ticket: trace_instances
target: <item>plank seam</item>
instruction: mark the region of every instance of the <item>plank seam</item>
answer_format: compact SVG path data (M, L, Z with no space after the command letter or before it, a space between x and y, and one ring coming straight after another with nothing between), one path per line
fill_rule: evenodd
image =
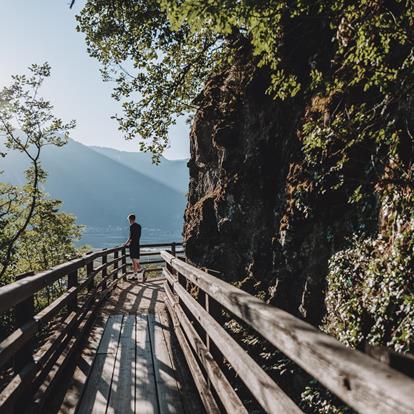
M117 338L117 347L116 352L114 358L114 362L112 370L111 379L109 387L109 390L107 398L107 402L105 412L106 414L108 411L109 405L111 397L113 380L115 371L118 354L120 351L120 341L121 335L123 328L125 319L125 315L122 315L122 316L119 333Z
M146 315L147 323L148 333L151 351L151 358L152 364L154 371L154 381L156 397L157 405L157 412L160 413L161 408L160 397L158 388L158 384L156 378L155 368L156 368L154 357L155 348L155 344L153 344L153 338L151 332L150 320L148 314Z

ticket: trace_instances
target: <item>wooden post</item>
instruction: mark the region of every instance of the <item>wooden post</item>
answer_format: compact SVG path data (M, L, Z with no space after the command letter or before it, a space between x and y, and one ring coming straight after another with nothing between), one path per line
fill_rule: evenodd
M207 293L203 292L204 294L204 306L207 312L210 313L209 309L210 307L210 302L209 297ZM207 349L210 353L210 338L207 331L205 331L205 344L207 348ZM211 388L211 382L209 377L207 377L207 385L210 390Z
M172 243L171 244L171 253L175 258L176 256L176 243L174 242ZM168 269L172 275L177 275L177 273L173 267L168 264L166 264Z
M92 261L88 263L87 262L86 269L86 276L88 277L93 274L94 268L94 262ZM92 278L92 279L88 285L88 289L89 291L93 289L95 284L94 278Z
M123 272L123 274L125 274L127 273L126 262L127 264L126 255L126 247L122 247L121 253L122 257Z
M107 267L104 267L102 270L102 279L106 279L105 278L107 275ZM107 254L104 254L102 257L102 265L106 265L107 261ZM107 286L106 283L106 281L104 281L102 287L103 290L105 290Z
M68 281L67 285L68 289L78 286L78 269L77 269L72 272L68 274ZM68 310L69 312L74 311L77 309L78 303L77 298L77 294L75 294L75 296L69 301L68 306Z
M30 297L17 304L15 308L16 327L20 327L34 319L34 297L32 294ZM32 338L18 351L16 353L14 359L14 369L15 373L19 372L29 363L34 362L33 357L34 343ZM24 274L17 277L16 276L16 280L20 280L31 274Z
M209 298L208 294L204 292L204 306L207 312L210 313L209 310ZM206 346L209 351L210 349L210 339L208 334L206 331L205 342Z
M119 252L117 249L114 253L114 259L117 259L119 258ZM119 268L118 264L118 260L116 260L114 263L114 271ZM117 277L118 279L118 271L117 271L115 272L114 273L113 279L114 281Z

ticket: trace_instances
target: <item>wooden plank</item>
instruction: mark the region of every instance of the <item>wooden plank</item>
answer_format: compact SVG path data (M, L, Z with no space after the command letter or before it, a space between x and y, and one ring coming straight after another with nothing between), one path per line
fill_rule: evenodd
M13 378L1 392L0 395L0 414L14 414L18 412L15 408L16 403L21 394L22 390L28 385L35 372L36 368L36 363L31 362L22 369L19 374L15 375Z
M48 395L67 364L69 358L79 341L78 333L75 338L71 338L69 330L83 321L81 326L89 326L93 312L88 312L89 306L93 301L93 308L99 306L105 296L101 294L96 302L96 289L92 289L88 298L76 315L73 311L64 322L64 328L50 339L46 348L42 347L42 353L37 358L36 363L30 365L30 370L26 370L27 365L9 384L0 394L0 411L6 410L12 402L18 399L24 385L28 383L36 376L34 391L47 374L47 380L41 387L38 392L40 404L44 402L43 396ZM1 344L0 360L4 357L12 355L25 344L31 338L38 327L53 316L83 287L85 282L89 282L93 277L93 275L78 286L71 288L38 314L28 323L24 325L24 329L16 331ZM35 276L27 276L35 278L33 283L24 284L24 293L30 287L41 286L37 284L50 283L50 277L56 277L56 269L73 269L74 263L78 263L77 259L51 270ZM0 292L6 292L6 297L13 290L22 293L20 281L4 289L0 289ZM69 341L70 345L65 355L59 355L56 351L65 346ZM91 259L92 255L85 255L81 263ZM22 303L18 297L15 302ZM42 278L40 282L36 278ZM70 323L66 324L69 319ZM84 331L83 327L80 331Z
M73 353L73 348L69 348L69 352L65 352L60 355L54 353L58 347L65 346L68 341L78 340L80 335L76 339L68 335L68 331L82 321L83 313L71 312L62 324L63 327L61 331L55 333L48 342L45 349L38 356L35 363L27 365L9 384L0 395L0 413L7 412L12 402L16 401L20 396L22 391L22 385L26 383L31 383L33 378L38 375L33 383L35 388L39 386L39 378L43 373L42 369L47 369L49 371L49 379L47 383L43 384L42 388L38 391L38 395L46 396L49 391L49 386L52 385L67 362L66 357ZM59 357L59 362L55 365L51 371L49 366L53 366L54 361ZM83 322L84 327L90 318L87 315ZM34 398L39 401L39 396ZM47 368L43 368L45 364L47 364ZM25 403L28 408L29 402ZM82 326L80 330L82 333Z
M101 291L100 295L96 296L96 288L91 293L91 295L83 305L83 309L85 309L80 318L82 321L81 325L76 332L77 343L70 349L70 353L76 353L77 348L81 341L80 341L93 322L95 312L105 298L105 296ZM73 412L77 407L84 388L87 381L87 377L93 366L94 357L87 352L83 357L90 361L90 366L91 368L85 371L82 369L77 372L82 371L82 375L75 375L75 382L79 381L76 386L80 386L79 393L74 392L73 388L67 390L64 406L62 412ZM69 359L69 355L62 362L62 364L46 390L38 407L40 407L40 412L49 412L49 407L51 412L55 412L56 407L50 399L45 401L45 398L53 392L55 388L53 386L56 378L60 377L62 372ZM94 349L93 355L95 355L104 331L104 327L99 330L100 334L96 339L92 338L92 342L88 343L89 350ZM91 310L88 311L90 302L93 302ZM45 402L49 405L44 405ZM60 363L58 360L58 366Z
M173 275L170 272L167 268L164 268L162 274L172 286L177 280L177 278Z
M280 309L269 305L257 298L172 256L167 252L161 252L162 257L175 269L207 293L223 306L254 329L275 346L355 410L366 413L411 413L414 405L414 382L404 375L357 351L347 348L337 340L321 332L309 324Z
M18 351L31 339L40 327L58 313L70 300L76 292L78 290L74 287L67 291L67 292L60 296L53 302L36 315L33 319L17 329L0 343L0 368Z
M109 316L99 347L97 352L91 372L87 382L85 391L82 396L79 408L77 413L84 414L105 414L109 400L119 339L122 325L122 315Z
M11 334L0 343L0 369L6 363L8 363L13 356L32 338L37 331L37 321L30 321L22 326Z
M148 320L146 315L136 315L136 358L134 366L135 374L135 413L140 414L155 414L159 412L158 405L158 400L156 386L152 352L151 345Z
M205 408L207 413L215 414L220 414L220 411L200 368L195 357L194 356L180 326L175 326L175 333L181 348L183 352L184 356L193 378L195 384L200 396L202 402ZM172 310L172 306L166 298L166 303L168 307Z
M52 344L47 351L41 354L38 361L39 366L43 365L48 357L49 358L38 374L35 381L36 387L43 381L45 375L47 375L46 379L40 387L35 399L35 402L37 411L43 412L47 400L54 390L64 372L66 367L71 360L72 355L77 351L83 337L85 333L89 328L93 321L96 310L100 305L103 299L102 295L97 294L97 289L94 288L80 309L76 312L72 312L65 320L67 323L65 329L67 333L61 332L56 341L48 341Z
M176 292L193 315L202 325L204 329L236 372L252 393L264 410L269 413L301 413L301 411L295 404L263 370L235 341L221 326L212 316L208 314L205 310L181 285L176 282L174 288Z
M110 396L106 414L115 414L119 413L126 414L134 414L135 410L135 391L134 387L135 367L135 315L128 315L124 317L118 347L112 380Z
M44 407L50 397L56 388L55 388L59 383L72 357L78 350L85 332L89 329L94 317L97 306L99 306L99 301L94 301L91 308L84 313L86 314L81 314L79 318L80 323L73 335L69 336L69 340L60 354L58 354L58 358L50 371L49 371L47 379L39 389L35 403L36 403L38 412L47 412Z
M79 312L71 312L62 323L62 329L53 335L42 349L40 354L36 356L34 364L30 364L23 369L9 384L0 394L0 413L8 406L11 406L9 402L18 399L22 391L22 385L25 383L30 383L37 374L36 380L34 382L34 388L39 386L39 380L40 376L45 375L43 370L50 370L50 366L53 366L54 361L60 356L54 353L61 345L66 343L71 338L68 335L68 331L79 324L82 318L83 313ZM88 306L86 302L84 306ZM46 363L48 365L44 367Z
M61 400L62 402L60 406L59 414L75 414L76 410L81 398L82 392L86 385L88 376L91 371L98 346L104 330L105 324L101 324L99 318L96 323L92 326L87 338L85 338L84 347L83 346L77 360L73 375L69 381L64 395ZM52 409L50 412L54 412Z
M175 376L170 356L166 346L165 339L162 327L158 317L152 315L148 315L150 337L153 356L154 368L160 414L172 413L184 413L184 408L182 403L178 385Z
M115 354L117 350L118 346L119 338L121 330L123 315L111 315L108 319L106 326L97 351L97 354Z
M199 357L206 371L207 375L210 380L226 411L229 413L248 414L240 399L223 373L193 326L188 319L181 307L178 303L171 303L169 299L166 302L166 303L170 312L174 313L174 317L177 318L188 339L188 340L194 351ZM173 295L171 293L166 295L169 298ZM169 290L168 286L165 288Z

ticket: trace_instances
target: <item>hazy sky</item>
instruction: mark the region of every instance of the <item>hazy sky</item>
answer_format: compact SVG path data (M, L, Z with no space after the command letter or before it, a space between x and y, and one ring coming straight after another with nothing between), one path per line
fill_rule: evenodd
M79 11L84 1L77 0L73 9L69 9L69 0L0 0L1 5L0 18L0 87L8 85L12 74L25 73L28 66L33 63L41 63L48 61L52 68L52 76L46 81L41 94L55 105L55 114L67 121L74 118L78 124L72 134L73 138L87 145L97 145L132 151L138 150L137 141L125 141L122 135L117 129L117 122L109 118L112 114L121 112L120 105L111 98L111 84L102 82L99 71L100 64L87 54L83 34L76 32L75 14ZM171 130L170 136L171 148L164 154L171 159L188 158L189 154L188 127L183 121Z

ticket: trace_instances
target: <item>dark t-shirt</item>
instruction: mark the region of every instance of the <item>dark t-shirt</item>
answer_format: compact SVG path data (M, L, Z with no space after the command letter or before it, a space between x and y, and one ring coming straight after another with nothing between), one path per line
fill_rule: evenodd
M131 241L130 245L133 246L139 246L140 244L141 231L141 227L138 223L134 223L130 225L130 235Z

